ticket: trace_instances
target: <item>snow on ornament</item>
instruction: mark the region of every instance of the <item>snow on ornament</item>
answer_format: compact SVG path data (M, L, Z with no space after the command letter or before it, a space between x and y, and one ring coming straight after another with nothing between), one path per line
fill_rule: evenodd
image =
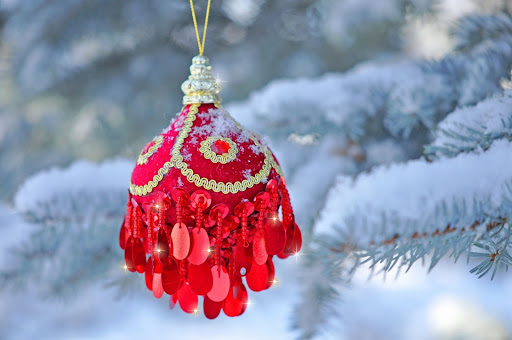
M257 135L243 128L220 105L220 84L213 79L208 58L200 55L193 58L190 77L182 84L184 108L172 124L144 148L132 173L126 217L120 231L120 247L125 250L125 268L132 272L145 273L146 286L157 299L168 293L171 309L178 303L185 313L195 313L202 308L207 318L214 319L222 311L230 317L241 315L245 311L248 300L246 285L255 292L270 288L274 280L274 256L284 258L299 251L302 243L301 233L295 221L285 181L278 162L270 150ZM198 306L199 296L203 297L203 307ZM277 212L281 206L282 220Z

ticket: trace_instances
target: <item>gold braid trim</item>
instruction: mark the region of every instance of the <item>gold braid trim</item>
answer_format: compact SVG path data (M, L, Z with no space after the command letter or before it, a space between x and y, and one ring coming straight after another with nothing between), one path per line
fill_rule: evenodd
M235 142L228 138L224 138L219 136L214 137L209 137L200 143L201 146L199 150L203 155L205 159L207 159L214 163L218 163L225 164L235 159L238 152L238 148ZM230 148L228 152L220 155L216 154L211 148L213 143L219 140L223 141L229 144Z
M141 153L138 158L137 163L138 165L142 165L147 163L149 158L150 157L160 148L165 138L161 135L154 137L153 140L151 140L155 143L150 147L146 153Z
M165 163L158 171L151 181L142 186L137 185L130 183L130 191L133 195L142 196L146 195L151 192L162 180L172 167L181 170L182 175L190 182L199 187L216 192L221 192L225 194L232 193L234 194L245 190L252 187L268 177L271 168L274 168L279 175L282 176L282 171L275 161L269 149L259 143L258 139L251 133L249 138L264 152L265 157L263 166L259 172L249 178L242 181L230 182L225 183L201 177L193 172L184 161L181 151L185 140L191 131L192 127L197 115L200 104L192 104L183 125L177 137L171 153L171 160ZM245 132L247 131L239 124L235 121L237 128ZM219 104L214 105L219 108ZM229 114L229 118L233 119Z

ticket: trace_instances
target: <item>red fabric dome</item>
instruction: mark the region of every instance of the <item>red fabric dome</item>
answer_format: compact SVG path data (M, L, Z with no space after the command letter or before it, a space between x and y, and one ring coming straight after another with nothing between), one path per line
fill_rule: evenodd
M173 148L180 132L188 116L195 118L192 122L192 126L179 151L187 168L200 177L217 182L228 183L244 182L261 172L263 177L260 181L252 180L251 186L237 192L217 192L203 186L198 186L208 190L213 201L226 204L232 213L235 206L244 199L252 200L257 193L265 190L265 185L269 179L278 179L281 171L277 162L273 155L257 136L241 127L226 111L211 104L202 104L197 109L197 114L190 115L190 105L186 106L170 126L145 147L132 173L131 192L135 199L141 205L143 201L135 190L151 182L160 169L171 160ZM201 145L209 137L220 137L229 139L236 144L237 151L235 158L224 164L220 162L215 163L205 157L205 153L200 151ZM152 191L160 191L170 195L173 188L177 187L185 189L191 193L199 188L196 184L188 180L183 174L183 170L172 167ZM268 172L265 168L265 159L267 163Z

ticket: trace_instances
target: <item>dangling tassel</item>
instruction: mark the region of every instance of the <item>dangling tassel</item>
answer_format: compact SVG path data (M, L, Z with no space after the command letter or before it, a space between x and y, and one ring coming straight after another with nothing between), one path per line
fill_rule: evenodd
M266 187L266 191L269 195L270 199L270 209L264 226L266 234L266 238L265 243L267 252L270 256L282 253L285 247L286 241L286 230L280 220L278 215L279 197L277 183L276 181L272 179L268 183Z
M132 204L130 199L129 197L127 204L126 214L120 229L119 240L120 246L123 251L126 247L127 241L130 236L130 230L132 221L132 217L133 209Z
M283 223L286 229L286 244L283 252L277 255L280 257L286 255L296 254L300 251L302 244L302 237L301 232L295 221L295 219L288 191L286 187L286 183L284 177L280 177L279 190L281 194L282 198L281 204L283 213Z

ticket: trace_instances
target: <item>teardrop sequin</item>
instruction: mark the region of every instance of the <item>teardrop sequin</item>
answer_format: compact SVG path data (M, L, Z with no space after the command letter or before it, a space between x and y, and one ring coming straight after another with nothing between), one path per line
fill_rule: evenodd
M178 266L174 260L171 260L163 266L161 276L163 289L167 294L172 295L177 291L179 285L180 279Z
M247 283L250 289L256 292L262 291L267 288L268 282L268 269L266 264L260 265L253 262L251 270L246 277Z
M181 260L185 259L188 255L190 248L190 238L188 230L185 224L181 223L176 223L173 228L171 235L173 248L173 255L176 259Z
M255 234L253 240L252 249L253 247L253 258L255 263L259 265L266 263L268 256L265 243L265 230L263 229L258 229Z
M205 295L212 289L213 283L213 278L211 269L207 263L204 263L200 265L192 265L192 264L188 266L188 281L190 286L194 292L198 295Z
M210 319L214 319L219 315L223 305L223 302L217 302L212 300L207 296L205 296L204 299L203 307L206 318Z
M210 240L206 231L204 228L193 228L190 234L191 238L192 249L188 258L189 262L194 265L199 265L205 262L209 255L210 244Z
M211 271L213 279L213 283L212 288L207 295L210 299L214 301L219 302L225 299L228 293L230 286L230 281L229 276L224 266L220 267L216 265L211 268Z
M275 255L283 251L286 241L286 231L281 222L277 219L272 218L267 220L264 227L266 234L265 243L268 255Z
M146 263L146 259L145 250L142 242L140 239L136 239L133 245L132 252L133 261L135 268L139 273L143 273L145 269Z
M125 249L125 267L128 271L133 272L137 271L136 270L135 265L133 259L133 240L131 235L127 241Z
M193 313L197 311L198 301L198 296L194 293L189 285L185 283L179 288L178 293L178 300L181 308L184 312L189 313Z
M152 289L154 297L158 298L158 299L162 297L164 292L162 284L162 274L160 273L155 273L153 276L153 280Z
M153 273L154 275L153 268L153 261L152 257L149 257L148 261L146 263L145 273L145 277L146 287L150 290L152 290L153 278Z

